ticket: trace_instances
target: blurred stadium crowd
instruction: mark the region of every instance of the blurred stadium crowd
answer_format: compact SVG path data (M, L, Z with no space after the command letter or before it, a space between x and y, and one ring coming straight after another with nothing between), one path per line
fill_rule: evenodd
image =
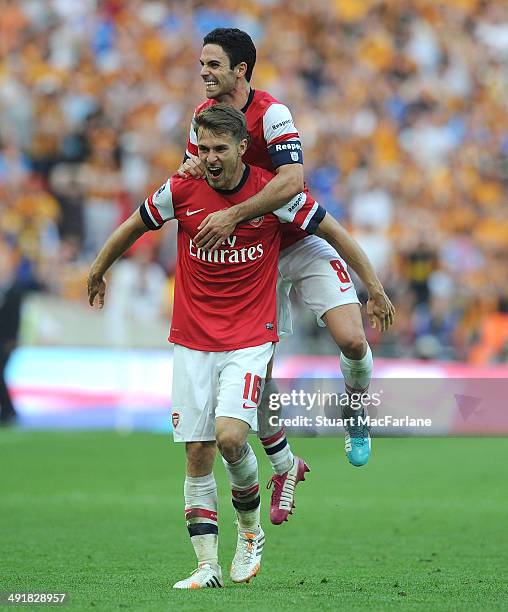
M401 2L370 0L215 0L0 0L0 247L7 248L23 285L57 294L68 300L84 301L87 265L114 227L177 168L183 156L192 112L203 97L198 60L203 35L216 26L238 27L251 33L259 50L252 86L268 90L290 106L304 143L306 178L315 197L353 232L370 257L396 305L398 317L394 330L382 337L371 330L369 340L379 355L467 360L478 363L508 361L508 289L506 267L508 252L508 4L497 0L408 0ZM155 314L171 282L175 253L173 228L149 237L120 275L128 300L150 291ZM303 351L316 340L315 322L306 317L298 324Z

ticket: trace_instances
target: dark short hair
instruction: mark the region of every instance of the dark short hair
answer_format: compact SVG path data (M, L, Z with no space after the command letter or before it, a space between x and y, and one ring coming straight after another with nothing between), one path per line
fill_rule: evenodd
M236 28L216 28L205 36L203 40L203 46L207 44L214 44L220 46L229 58L231 69L243 62L247 63L246 79L249 83L256 61L256 48L250 36L245 32Z
M239 142L243 139L250 139L247 127L245 116L242 112L227 104L219 103L206 108L195 117L194 124L196 135L199 127L206 129L216 135L230 134Z

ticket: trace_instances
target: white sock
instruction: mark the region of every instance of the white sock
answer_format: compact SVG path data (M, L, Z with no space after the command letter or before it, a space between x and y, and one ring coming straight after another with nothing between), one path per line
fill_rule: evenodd
M259 531L260 519L260 503L258 473L257 459L251 447L247 444L246 446L247 450L240 460L233 463L228 463L223 457L223 460L230 482L232 490L232 502L237 514L239 530L250 531L256 533Z
M258 436L262 443L265 451L275 473L279 474L283 474L289 470L293 465L294 457L284 431L278 420L282 412L280 402L277 402L277 410L270 409L270 395L279 393L277 385L273 378L266 381L258 410ZM272 416L273 426L269 421Z
M261 439L262 444L266 454L271 463L275 473L281 475L288 471L293 465L294 457L285 434L285 430L282 428L277 433L270 437Z
M371 349L367 343L367 349L365 354L361 359L356 360L345 357L342 353L340 356L340 366L345 382L346 392L350 394L355 393L361 394L367 392L371 380L373 368L373 359ZM343 410L347 416L353 416L358 410L351 409L351 415L349 410Z
M184 483L185 517L189 534L194 548L198 563L207 563L218 564L218 555L217 488L213 473L202 477L193 477L187 476Z

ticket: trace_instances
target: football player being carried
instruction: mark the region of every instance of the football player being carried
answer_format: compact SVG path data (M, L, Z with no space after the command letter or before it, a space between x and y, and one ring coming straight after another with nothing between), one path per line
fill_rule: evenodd
M245 113L251 143L244 156L245 162L272 172L275 176L260 192L234 206L208 215L200 225L195 240L198 247L213 252L233 233L238 223L257 218L277 209L301 191L308 193L304 185L303 158L300 138L289 109L265 91L251 89L250 82L256 59L256 49L249 35L237 29L220 28L205 35L200 61L207 100L197 107L194 115L219 102L229 104ZM360 247L341 225L334 221L334 236L326 235L321 228L311 236L293 224L283 225L279 269L278 295L280 332L291 332L291 318L289 292L292 285L303 302L315 315L319 325L325 325L340 350L340 366L348 394L367 392L372 374L373 362L371 350L365 338L359 301L346 265L355 271L368 291L367 311L370 324L384 331L394 323L394 309L370 263ZM303 459L294 458L282 427L270 425L269 417L277 413L268 408L270 394L277 393L276 383L271 379L271 362L259 409L259 435L274 471L270 518L277 525L287 519L294 502L294 490L302 472ZM355 419L364 411L346 405L342 414L350 423L345 432L345 448L348 461L356 467L367 464L372 448L368 428ZM195 131L191 128L185 159L178 172L180 176L202 177L205 170L198 153ZM317 236L328 239L329 245Z
M230 572L233 582L249 582L259 571L265 536L260 524L260 504L257 459L247 441L248 432L257 428L257 409L268 365L278 338L276 304L277 267L282 223L293 223L309 234L317 230L335 241L339 239L337 224L308 194L300 193L272 214L265 215L262 222L240 222L226 242L212 254L197 247L194 241L199 226L210 213L236 205L260 191L273 177L272 173L243 163L242 157L247 149L249 138L244 114L228 105L218 104L203 111L195 120L199 157L204 165L206 180L184 179L175 174L150 197L110 236L92 264L88 279L89 305L104 305L106 287L104 275L111 265L148 230L159 230L170 218L178 221L178 244L173 317L169 339L175 343L172 399L175 442L185 442L187 463L184 493L187 528L197 557L198 567L190 576L176 583L174 588L185 589L222 587L223 581L218 556L217 490L213 472L215 453L218 446L229 479L238 523L237 546Z

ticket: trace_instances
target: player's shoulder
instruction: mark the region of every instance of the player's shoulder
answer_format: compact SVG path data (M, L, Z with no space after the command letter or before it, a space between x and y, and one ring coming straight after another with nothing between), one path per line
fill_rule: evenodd
M286 106L282 102L273 96L268 92L261 90L255 90L253 100L253 104L261 108L267 109L273 105L279 105Z
M214 99L207 99L202 102L195 108L194 112L194 116L196 116L205 109L217 103Z
M181 177L177 172L170 177L169 182L170 180L172 190L179 189L189 189L193 190L204 186L208 186L207 182L200 178L186 177L187 178Z
M175 174L170 177L169 181L173 197L183 199L193 194L205 192L211 188L205 180L191 177L185 178L177 174Z
M254 106L263 117L264 122L272 123L291 117L290 109L282 102L267 92L259 90L256 90L253 100Z
M260 91L257 105L258 113L262 117L264 136L269 143L276 138L297 132L293 120L290 109L284 104L267 92ZM256 100L256 96L254 96L254 101Z

